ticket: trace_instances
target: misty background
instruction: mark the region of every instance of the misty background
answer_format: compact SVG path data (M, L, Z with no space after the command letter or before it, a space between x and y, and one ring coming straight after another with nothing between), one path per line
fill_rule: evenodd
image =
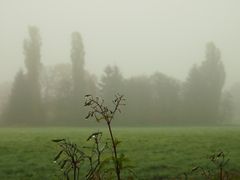
M44 123L48 122L56 123L70 120L75 123L86 111L75 109L84 101L75 102L76 97L82 97L86 93L103 96L109 102L115 92L126 94L129 103L123 118L132 122L151 123L177 124L198 122L205 123L239 123L239 67L240 28L238 8L240 4L237 0L225 1L214 0L210 1L185 0L181 1L135 1L113 1L107 0L101 1L32 1L26 0L16 1L0 1L0 20L1 24L0 33L0 83L1 112L5 115L1 118L3 122L8 122L19 118L15 111L24 104L29 104L29 107L25 107L26 112L16 123L32 123L22 119L45 119ZM31 32L31 27L37 29L41 45L37 56L28 59L39 59L39 63L43 65L36 79L37 85L29 84L39 90L38 101L26 103L26 97L20 93L17 97L24 97L19 100L12 100L12 104L21 104L13 108L10 104L14 93L21 90L14 90L14 81L16 89L20 89L15 81L25 81L29 70L24 63L27 58L23 43L24 39L28 39ZM207 60L206 55L208 46L215 56L219 54L219 58L213 58L222 63L221 73L216 70L216 77L211 80L208 76L202 78L204 82L192 76L195 63L197 71L204 72L202 63ZM81 55L77 58L83 65L76 65L81 73L78 80L74 80L73 39L72 32L79 32L79 37L76 44L82 44L81 48L75 53ZM200 96L205 87L215 82L220 78L222 83L216 84L215 91L208 94L209 89L215 89L211 86L202 96L203 103L193 98ZM37 103L39 112L31 117L29 113L33 111L28 108ZM189 84L193 84L195 90L186 90ZM214 105L204 108L210 102L215 102ZM192 103L200 105L192 109ZM213 98L212 94L218 94L218 97ZM46 89L50 89L51 93L46 93ZM5 114L15 115L10 118ZM75 84L81 84L77 89ZM207 94L212 98L204 96Z

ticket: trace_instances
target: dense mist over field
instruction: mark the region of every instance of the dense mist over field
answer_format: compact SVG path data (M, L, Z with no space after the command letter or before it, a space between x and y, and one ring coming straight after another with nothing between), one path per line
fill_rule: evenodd
M0 100L1 124L8 125L72 125L77 124L92 125L83 118L88 114L88 109L84 107L84 95L89 94L103 98L110 108L114 94L119 93L124 95L127 99L126 106L122 108L122 113L115 124L124 125L187 125L205 125L236 124L240 122L240 84L239 63L240 55L239 51L240 43L239 38L240 26L238 22L240 15L238 9L240 2L234 0L226 1L220 0L204 1L191 0L179 1L175 0L165 1L140 1L134 0L112 1L108 0L100 1L36 1L25 0L21 1L1 1L0 12L0 20L1 24L0 33Z
M65 179L104 180L146 179L150 180L171 179L212 179L227 180L240 179L240 40L240 0L0 0L0 179L14 180L18 179L53 180Z

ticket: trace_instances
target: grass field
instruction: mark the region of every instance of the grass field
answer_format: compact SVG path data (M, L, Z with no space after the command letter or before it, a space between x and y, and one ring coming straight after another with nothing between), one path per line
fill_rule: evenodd
M115 134L123 141L119 149L127 155L131 160L139 179L156 179L159 177L173 177L187 171L196 165L203 165L208 163L207 156L214 152L221 150L227 153L230 160L228 168L235 171L240 169L240 127L210 127L206 128L202 127L189 127L185 128L181 127L166 127L164 128L118 128L114 129ZM19 179L39 179L43 180L50 179L57 179L56 174L58 173L56 164L53 163L53 159L59 148L50 140L56 138L69 138L80 145L84 145L86 139L90 133L94 132L98 128L0 128L0 180ZM99 129L105 133L104 136L108 136L105 129Z

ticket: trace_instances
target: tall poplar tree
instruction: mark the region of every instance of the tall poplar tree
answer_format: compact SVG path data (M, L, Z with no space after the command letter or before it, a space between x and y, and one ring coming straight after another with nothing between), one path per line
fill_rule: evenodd
M85 87L85 78L84 76L85 72L84 68L85 62L84 57L85 55L83 43L81 35L77 32L73 32L72 35L72 41L71 46L72 44L71 54L72 68L72 72L74 91L74 96L77 98L81 98L81 95L84 95Z
M40 55L41 47L41 39L38 28L34 26L31 26L28 28L29 38L24 40L24 44L23 48L24 48L25 61L26 73L26 77L28 92L29 100L25 103L29 103L29 117L32 121L34 123L42 123L39 121L42 121L43 117L43 109L41 101L41 89L40 84L41 58L41 53Z
M25 59L26 74L22 70L18 72L15 78L10 96L9 101L3 114L4 118L8 124L29 125L42 124L44 116L43 107L41 101L40 73L41 67L40 57L41 41L38 28L33 26L28 27L29 38L24 40L23 48Z
M206 45L206 59L202 62L200 66L194 66L191 70L189 76L185 85L185 99L186 109L185 107L187 117L186 118L190 121L196 121L200 123L216 123L220 119L220 115L219 111L221 99L222 91L224 85L225 79L225 73L224 66L221 60L221 55L219 50L215 45L211 42Z
M83 108L79 108L84 104L84 96L86 93L85 71L84 69L85 61L85 53L82 38L79 32L73 32L71 38L71 51L72 71L72 76L73 88L72 105L71 109L72 111L70 119L74 121L76 121L84 117L85 113Z

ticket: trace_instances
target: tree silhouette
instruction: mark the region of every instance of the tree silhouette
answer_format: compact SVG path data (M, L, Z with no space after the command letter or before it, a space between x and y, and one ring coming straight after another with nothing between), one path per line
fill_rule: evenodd
M219 111L221 98L222 90L225 80L225 73L223 64L220 59L220 52L218 48L211 42L206 45L206 60L202 62L200 66L195 65L191 70L188 77L187 81L185 85L184 93L185 113L187 116L186 118L190 121L196 121L202 123L214 123L218 121L220 117L219 116Z

